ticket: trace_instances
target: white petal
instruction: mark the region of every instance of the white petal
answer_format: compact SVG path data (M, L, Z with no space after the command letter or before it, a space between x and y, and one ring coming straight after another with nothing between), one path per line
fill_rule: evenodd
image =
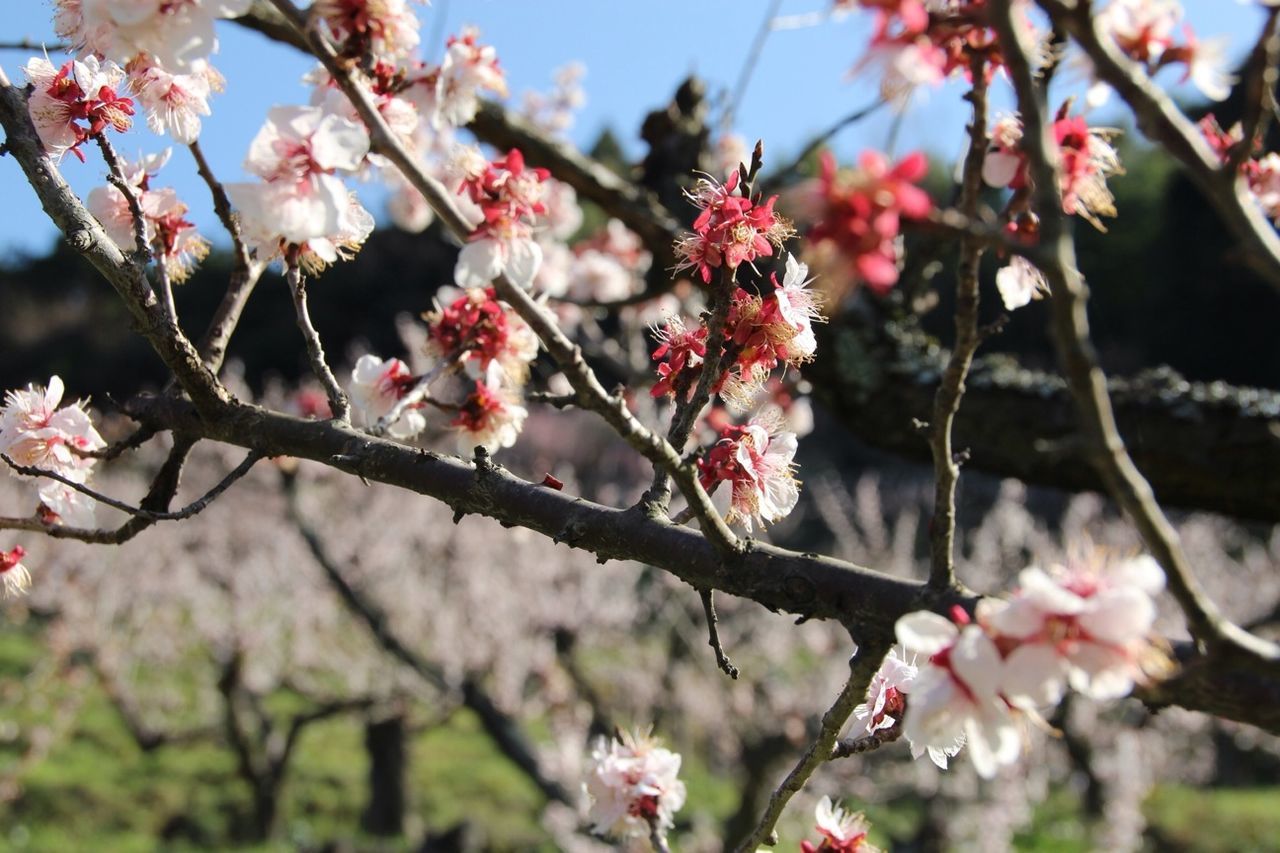
M505 272L512 282L522 288L527 289L531 287L542 261L542 249L535 241L527 239L522 240L518 239L511 241L508 245L508 255L505 266Z
M926 611L918 611L904 615L898 620L895 626L896 640L910 652L926 656L931 656L952 644L958 636L958 632L954 624L940 615Z
M497 240L487 238L468 243L461 251L455 269L455 281L460 287L467 288L488 286L504 269L504 246Z

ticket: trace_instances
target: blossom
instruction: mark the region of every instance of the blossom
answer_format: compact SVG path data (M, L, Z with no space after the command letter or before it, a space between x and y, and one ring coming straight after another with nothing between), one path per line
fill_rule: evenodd
M1140 659L1150 644L1148 636L1157 615L1153 597L1164 588L1164 575L1157 563L1149 556L1118 562L1110 562L1100 553L1050 569L1032 566L1019 573L1019 587L1010 601L984 600L978 617L1001 645L1011 647L1004 664L1002 692L1013 703L1032 707L1059 702L1067 684L1093 699L1112 699L1128 694L1141 674Z
M504 274L520 287L530 287L536 275L542 258L542 249L532 237L532 223L535 217L545 212L543 183L550 174L544 169L526 168L522 152L512 148L504 158L490 162L478 176L464 178L459 190L480 208L483 218L460 253L455 269L455 280L462 287L481 287Z
M503 384L503 375L498 364L494 361L485 372L484 378L475 382L474 389L460 406L457 415L449 424L458 431L459 452L466 454L478 446L483 446L491 452L514 445L529 412L515 401L514 396Z
M434 127L463 127L474 119L479 107L479 93L485 90L505 98L507 91L505 73L501 68L494 47L478 44L479 30L467 27L460 35L449 37L444 58L439 66L422 66L408 76L405 94Z
M316 107L275 107L251 144L244 168L263 179L263 183L233 183L226 186L229 197L249 223L245 229L277 236L287 244L302 244L315 238L331 239L358 234L360 229L346 189L335 172L357 170L369 149L368 134L354 122Z
M43 481L38 488L38 496L45 511L44 514L46 523L57 523L76 528L89 529L95 527L96 509L96 502L90 497L64 483L53 481Z
M595 832L619 838L648 838L653 831L664 832L674 825L673 816L684 804L687 790L678 777L681 761L680 755L657 745L656 741L647 735L636 732L623 732L613 739L598 738L593 748L589 773L583 787L590 801L587 819Z
M996 274L996 286L1006 309L1011 311L1029 304L1032 300L1039 299L1049 293L1049 286L1043 274L1035 265L1022 256L1014 255L1009 264L999 269Z
M1145 65L1159 62L1168 48L1173 44L1175 30L1183 14L1181 4L1176 0L1114 0L1095 16L1096 27L1100 32L1110 36L1120 50L1132 59Z
M915 656L904 651L900 656L897 649L890 649L868 686L866 701L855 708L854 717L860 724L849 733L854 737L864 737L901 725L909 707L909 695L919 675L919 668L915 662ZM955 756L964 745L964 736L961 732L950 741L936 744L908 741L913 758L918 758L927 753L934 764L943 770L947 768L949 758Z
M349 390L352 408L359 424L367 428L376 424L380 419L389 414L396 405L414 386L416 380L406 363L397 358L384 360L367 353L358 359L352 372ZM417 409L410 407L403 412L389 428L388 433L396 439L406 440L418 435L426 426L426 419Z
M0 412L0 452L8 456L18 465L51 470L78 482L84 482L94 460L77 453L97 450L106 446L85 410L83 401L59 407L64 391L62 380L56 375L51 378L47 387L29 385L26 390L10 391Z
M702 210L693 223L693 232L677 239L674 248L678 260L677 269L694 269L705 284L711 282L712 270L723 266L732 270L761 256L769 256L794 233L788 221L773 212L777 195L763 201L734 194L741 177L735 170L722 185L711 178L701 178L689 194L690 200Z
M195 63L206 58L217 49L214 19L241 16L248 10L251 0L94 0L58 0L54 26L60 36L69 40L82 54L95 54L123 63L145 53L167 69L184 73Z
M169 275L174 282L183 282L209 251L209 243L196 231L193 223L186 218L188 208L171 188L150 189L150 179L168 159L169 153L167 149L163 155L135 161L123 160L122 170L141 211L144 236L148 245L163 257ZM123 191L113 184L94 188L88 196L87 207L102 224L107 233L122 251L131 252L136 246L134 216Z
M0 551L0 598L6 599L19 597L29 590L31 583L30 573L21 561L26 554L25 548L16 546L6 552Z
M459 361L467 365L473 364L482 372L497 364L505 378L515 381L522 381L538 351L538 340L529 325L505 303L497 299L496 291L491 288L470 288L446 304L437 304L435 310L423 316L428 323L429 349L432 356L443 361Z
M575 112L585 104L587 98L580 83L586 72L585 66L578 62L572 62L553 70L554 89L548 96L532 91L524 93L522 113L535 127L550 135L564 135L572 126L575 119Z
M798 502L800 484L794 479L793 462L798 443L795 434L780 430L781 413L769 408L742 426L729 425L723 428L716 443L698 463L700 483L710 493L722 482L731 483L731 508L726 520L730 523L740 522L749 533L754 522L763 526L766 522L775 522L788 515Z
M346 56L361 57L370 54L381 60L402 58L411 55L419 44L419 21L406 0L318 0L312 6L312 14L325 25L328 34Z
M806 840L801 842L801 853L880 853L880 849L866 842L870 826L862 814L848 812L833 803L829 796L824 796L815 807L816 830L824 837L818 847Z
M916 152L891 165L885 156L873 150L862 153L857 170L838 170L833 156L827 151L821 156L819 177L801 191L799 200L813 222L807 237L815 243L830 243L845 260L857 277L874 291L883 294L897 282L902 253L900 237L901 219L923 219L933 208L928 195L915 184L923 179L927 170L927 161L922 153Z
M652 354L653 361L660 361L657 370L659 378L649 393L655 398L670 395L683 395L686 399L693 393L706 353L707 328L701 325L690 331L680 317L673 315L667 318L662 328L653 330L660 344Z
M956 613L960 626L934 613L920 611L901 616L895 627L897 638L907 652L925 656L928 662L921 667L912 687L903 732L913 745L945 751L951 750L962 736L967 745L976 771L984 778L992 777L1000 765L1012 763L1020 752L1020 738L1009 707L1000 695L1004 665L998 647L979 625L970 623L962 610Z
M154 133L171 135L175 141L188 145L197 140L201 130L201 117L212 114L208 102L212 93L221 91L225 82L221 74L203 59L193 61L185 74L172 74L145 57L139 57L127 65L129 86L146 112L148 125Z
M57 69L46 58L32 58L23 69L33 88L27 104L33 123L44 146L55 159L60 159L68 150L83 162L85 158L80 148L86 141L110 127L120 133L132 126L133 100L117 94L125 77L124 71L113 62L100 62L96 56L88 56L83 60L69 61Z

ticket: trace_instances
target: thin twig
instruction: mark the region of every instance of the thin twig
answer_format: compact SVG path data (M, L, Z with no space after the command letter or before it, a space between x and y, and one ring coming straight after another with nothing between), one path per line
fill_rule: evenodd
M831 755L832 760L853 756L876 750L885 745L895 742L901 738L903 731L900 721L891 726L860 737L844 739L838 741Z
M105 505L142 519L150 521L174 521L187 519L202 511L228 488L247 473L263 455L255 451L249 451L241 463L199 499L180 510L172 512L163 512L135 506L103 494L57 472L32 466L19 465L6 455L0 453L0 458L16 473L27 476L54 480Z
M393 426L408 409L421 403L428 393L431 384L437 379L458 366L466 358L465 354L439 362L417 380L413 388L397 401L390 411L380 418L369 431L372 435L383 436Z
M712 648L715 654L717 665L722 671L732 679L737 680L740 674L737 667L733 665L725 652L718 633L718 619L714 602L714 591L710 589L700 589L699 592L708 629L708 643Z
M344 422L349 419L350 408L348 399L328 365L319 335L310 318L307 300L305 281L299 262L300 251L297 246L291 246L286 256L286 278L294 303L297 324L303 336L312 372L325 389L334 418Z
M1277 23L1280 19L1280 8L1273 7L1268 10L1264 25L1245 65L1247 77L1243 91L1244 107L1241 123L1242 137L1232 150L1222 168L1225 173L1233 177L1238 174L1245 162L1251 158L1272 117L1278 76L1277 61L1280 56L1280 34L1277 30Z
M1133 464L1117 428L1105 379L1091 341L1086 308L1087 292L1077 267L1073 240L1063 212L1057 171L1059 152L1049 129L1044 91L1039 90L1027 58L1030 50L1021 27L1015 23L1011 0L992 0L992 24L1000 38L1026 132L1023 144L1029 160L1044 254L1040 268L1050 284L1053 334L1063 370L1091 446L1093 461L1113 497L1134 522L1151 553L1164 569L1170 591L1182 609L1193 637L1212 647L1230 646L1252 658L1273 664L1280 659L1280 647L1251 636L1226 619L1196 580L1177 533L1156 502L1149 484Z
M623 396L609 394L582 357L581 350L564 335L556 318L524 291L501 274L494 282L496 291L531 327L576 391L579 406L600 414L621 437L646 458L667 468L691 506L695 506L705 535L726 558L738 553L739 543L702 488L692 467L686 466L670 444L646 428L631 412ZM461 241L471 234L471 224L460 214L452 196L440 182L426 172L386 124L363 85L352 76L352 71L341 63L332 46L314 29L308 30L299 10L288 0L271 0L272 4L306 37L314 56L320 60L349 100L369 131L372 150L390 160L429 203L443 224Z
M955 343L936 392L930 424L930 445L934 468L935 488L931 533L931 565L929 585L936 590L955 584L954 561L954 541L956 522L956 492L960 471L953 449L952 429L965 389L965 384L975 353L981 342L978 319L979 305L979 267L983 251L982 245L965 236L961 241L959 266L956 278ZM974 109L969 131L969 149L964 162L959 207L968 220L975 219L982 182L982 169L988 146L985 56L975 52L972 60L971 75L974 82L968 98Z
M0 42L0 50L7 51L58 52L66 52L70 50L70 46L62 43L44 43L29 39L22 39L17 41L7 42Z
M135 241L134 261L141 266L146 266L152 259L145 216L141 208L140 201L133 188L126 180L119 157L103 131L93 135L109 168L108 180L123 194L130 212Z
M871 115L889 103L886 99L879 97L876 101L843 117L813 138L790 163L773 173L763 185L762 192L765 196L771 195L791 178L797 174L810 157L822 148L839 132Z
M176 304L174 300L172 280L169 271L166 256L158 234L153 254L156 264L156 277L161 305L170 321L177 327L178 319Z
M216 215L231 239L233 248L233 264L230 278L224 297L199 344L198 348L206 364L216 373L221 368L231 336L264 268L253 261L243 239L238 219L234 215L231 204L224 187L214 174L197 139L188 146L197 165L197 172L210 190Z
M850 674L835 701L822 717L818 736L771 796L764 812L754 830L737 848L737 853L754 853L762 845L776 844L774 828L791 798L800 791L817 769L832 758L839 733L859 703L864 699L869 684L888 648L888 644L881 640L863 643L850 661Z
M659 822L656 818L650 818L650 841L655 853L670 853L670 848L664 833L662 831Z

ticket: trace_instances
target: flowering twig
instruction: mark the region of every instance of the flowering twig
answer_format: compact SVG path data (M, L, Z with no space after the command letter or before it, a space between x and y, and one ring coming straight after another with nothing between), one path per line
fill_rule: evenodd
M577 394L579 406L600 414L624 439L649 460L666 468L698 515L704 533L726 556L737 553L738 540L716 511L691 466L685 465L671 445L644 427L630 411L623 396L608 394L584 359L580 349L561 332L557 320L522 289L514 285L505 275L499 275L493 283L498 294L526 321L559 366ZM473 228L461 215L450 193L438 180L427 174L387 125L364 88L338 58L332 46L315 29L307 30L300 12L289 0L271 0L272 4L305 35L312 50L353 105L370 134L371 150L389 159L428 202L443 223L459 240L466 240Z
M397 400L393 407L375 423L369 431L374 435L383 436L393 426L408 409L421 403L428 393L431 385L440 377L459 366L469 356L465 351L454 358L442 360L425 373L404 396Z
M1242 137L1231 151L1221 170L1233 178L1254 152L1256 142L1265 135L1267 124L1271 121L1277 105L1275 89L1280 76L1276 65L1280 58L1280 32L1277 27L1280 17L1280 6L1268 8L1263 27L1246 63L1247 75L1243 92L1244 107L1241 121Z
M1057 171L1057 147L1048 128L1044 92L1037 87L1028 59L1030 49L1019 26L1015 23L1010 0L992 0L992 24L1001 40L1026 131L1024 142L1031 169L1044 254L1040 268L1050 285L1053 332L1058 354L1092 451L1092 459L1113 497L1135 523L1148 549L1165 570L1169 589L1183 611L1193 636L1211 647L1228 647L1269 668L1280 662L1280 646L1256 638L1227 621L1198 583L1176 532L1156 502L1148 483L1134 465L1116 426L1105 379L1091 341L1086 310L1087 294L1076 264L1074 245L1063 213ZM1130 88L1142 89L1136 79L1126 76ZM1074 18L1068 17L1064 24L1070 29ZM1057 3L1041 3L1054 8Z
M864 698L869 684L889 646L884 640L877 638L862 643L850 661L850 674L835 701L822 717L818 735L796 765L771 795L763 815L753 831L737 848L737 853L754 853L762 845L772 845L776 843L774 828L791 798L800 791L817 769L832 758L839 733L857 706Z
M20 40L0 43L0 50L7 51L32 52L40 53L47 52L65 52L70 50L70 46L62 43L45 43L30 39L22 39Z
M1038 5L1049 15L1055 25L1069 33L1092 61L1099 79L1110 85L1131 108L1139 127L1146 136L1159 144L1178 161L1244 248L1254 270L1274 286L1280 287L1280 237L1261 212L1244 182L1234 174L1222 174L1218 156L1212 151L1199 130L1137 64L1122 56L1112 41L1099 33L1089 4L1054 0L1037 0Z
M929 585L937 590L955 584L954 561L954 540L956 521L955 497L960 471L953 448L952 430L974 354L982 341L978 326L979 292L979 267L983 251L982 245L965 236L961 241L959 267L956 280L955 341L936 393L930 425L930 446L933 459L935 490L931 532L931 565ZM971 61L972 88L968 96L974 110L969 130L969 147L963 166L959 206L963 215L971 221L975 218L982 185L982 169L988 146L986 61L982 54L975 52Z
M885 745L895 742L901 738L903 731L900 720L891 726L884 728L872 733L855 738L842 739L837 742L832 752L831 759L834 760L873 751Z
M137 195L126 179L118 156L103 131L93 135L109 168L108 181L119 190L124 197L131 215L135 244L134 260L141 266L148 264L152 258L151 249L146 234L146 220Z
M312 372L325 389L333 416L340 421L345 421L349 418L350 408L348 399L328 365L319 335L310 318L306 294L305 281L299 262L299 248L291 245L286 256L286 279L293 299L297 323L304 339Z
M210 369L216 372L221 368L230 338L238 324L242 312L265 266L254 263L244 242L238 220L233 213L231 204L224 187L213 173L197 140L188 146L197 164L197 171L210 190L216 215L231 239L233 248L233 266L225 294L198 347Z
M0 458L16 473L27 476L54 480L107 506L148 521L174 521L187 519L201 512L233 484L245 475L263 456L255 451L249 451L242 462L200 498L180 510L171 512L138 507L108 496L57 472L32 466L19 465L6 455L0 453Z
M715 609L714 598L714 591L710 589L700 589L699 592L708 628L708 643L713 649L718 667L732 679L736 680L740 674L738 668L733 665L725 652L718 633L718 617Z

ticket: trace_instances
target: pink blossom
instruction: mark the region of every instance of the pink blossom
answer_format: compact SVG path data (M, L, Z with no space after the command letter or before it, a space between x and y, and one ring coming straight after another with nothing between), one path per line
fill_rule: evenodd
M749 533L753 528L753 521L763 526L767 522L776 522L789 514L798 502L800 484L794 479L793 462L798 443L795 434L780 430L781 413L767 409L743 426L726 426L721 430L719 440L699 462L699 478L704 488L710 493L722 482L731 483L731 508L726 520L731 523L740 522Z
M816 829L823 838L817 847L807 840L801 842L801 853L880 853L880 849L867 842L867 837L870 827L863 815L846 811L833 803L829 796L824 796L815 807L815 817Z
M677 270L694 269L705 284L711 282L712 270L722 266L732 270L761 256L770 256L794 233L789 222L773 212L776 195L766 200L746 198L735 194L739 181L739 172L732 172L723 185L710 178L700 179L688 196L702 211L693 223L693 232L678 239L674 248L678 259Z
M497 299L494 288L471 288L444 304L437 303L435 309L423 317L428 323L429 352L440 361L457 361L466 365L473 365L482 373L495 364L505 378L520 383L527 374L529 364L536 358L539 344L536 336L526 322L505 303Z
M405 96L414 102L420 112L435 127L463 127L474 119L479 107L478 95L485 90L503 97L507 94L505 75L499 64L495 48L478 44L479 31L468 27L461 34L448 40L444 59L439 66L424 66L409 75Z
M58 9L54 20L58 34L67 39L83 54L95 54L123 64L142 54L148 55L165 68L185 74L194 62L205 59L217 49L214 19L236 17L246 12L253 0L56 0Z
M28 569L21 562L26 553L25 549L20 546L16 546L6 552L0 551L0 598L9 599L22 596L30 589L31 579Z
M593 748L589 773L583 788L590 801L587 819L595 832L621 839L648 838L653 831L664 832L674 827L673 815L684 805L687 790L678 777L681 761L679 754L658 746L655 740L641 733L624 732L612 740L598 739Z
M976 771L984 778L993 777L998 767L1016 761L1020 751L1020 738L1009 707L1000 695L1004 665L998 647L979 625L969 624L965 613L960 626L936 614L920 611L901 617L896 624L896 636L907 652L927 657L912 685L903 733L915 746L949 752L961 738L967 744Z
M1001 691L1014 704L1033 707L1059 702L1067 684L1094 699L1112 699L1128 694L1141 676L1140 659L1150 643L1148 636L1157 615L1153 597L1164 588L1164 574L1152 558L1145 557L1115 563L1098 554L1048 571L1032 566L1019 574L1019 586L1011 601L983 600L978 617L1007 651Z
M211 95L222 90L225 81L220 73L203 59L193 61L185 74L173 74L142 56L127 65L129 86L146 112L148 125L154 133L171 135L175 141L188 145L197 140L201 130L201 117L212 114L208 102Z
M124 71L112 62L101 63L96 56L89 56L81 61L68 62L57 69L45 58L32 58L23 69L33 88L27 105L35 128L48 152L57 160L69 151L83 162L85 158L79 147L108 127L122 133L132 125L133 100L117 95L125 76Z
M329 35L345 56L360 58L370 54L376 60L394 60L412 55L419 43L419 21L406 0L317 0L312 6L312 15L324 23Z
M59 407L64 391L62 380L53 375L47 387L29 385L26 390L9 391L0 412L0 451L19 465L50 470L83 483L93 465L94 459L78 455L76 451L93 451L104 447L105 443L94 427L82 401L70 405Z
M497 362L492 362L481 380L475 382L474 389L461 405L456 416L449 424L458 432L459 452L467 456L478 446L483 446L491 452L513 446L518 438L528 413L526 409L517 403L513 394L504 384L504 376Z
M383 360L369 353L359 358L352 372L349 390L352 407L360 426L371 427L392 411L396 404L414 385L416 380L409 368L402 360L395 358ZM418 409L410 407L389 427L389 435L400 440L411 439L426 428L426 419Z
M483 220L470 237L460 254L455 269L455 282L462 287L483 287L501 275L506 275L516 285L527 288L532 284L542 259L542 249L532 237L532 221L545 212L543 183L549 176L545 169L526 168L522 153L513 148L504 158L489 163L481 175L464 178L459 190L481 209Z

